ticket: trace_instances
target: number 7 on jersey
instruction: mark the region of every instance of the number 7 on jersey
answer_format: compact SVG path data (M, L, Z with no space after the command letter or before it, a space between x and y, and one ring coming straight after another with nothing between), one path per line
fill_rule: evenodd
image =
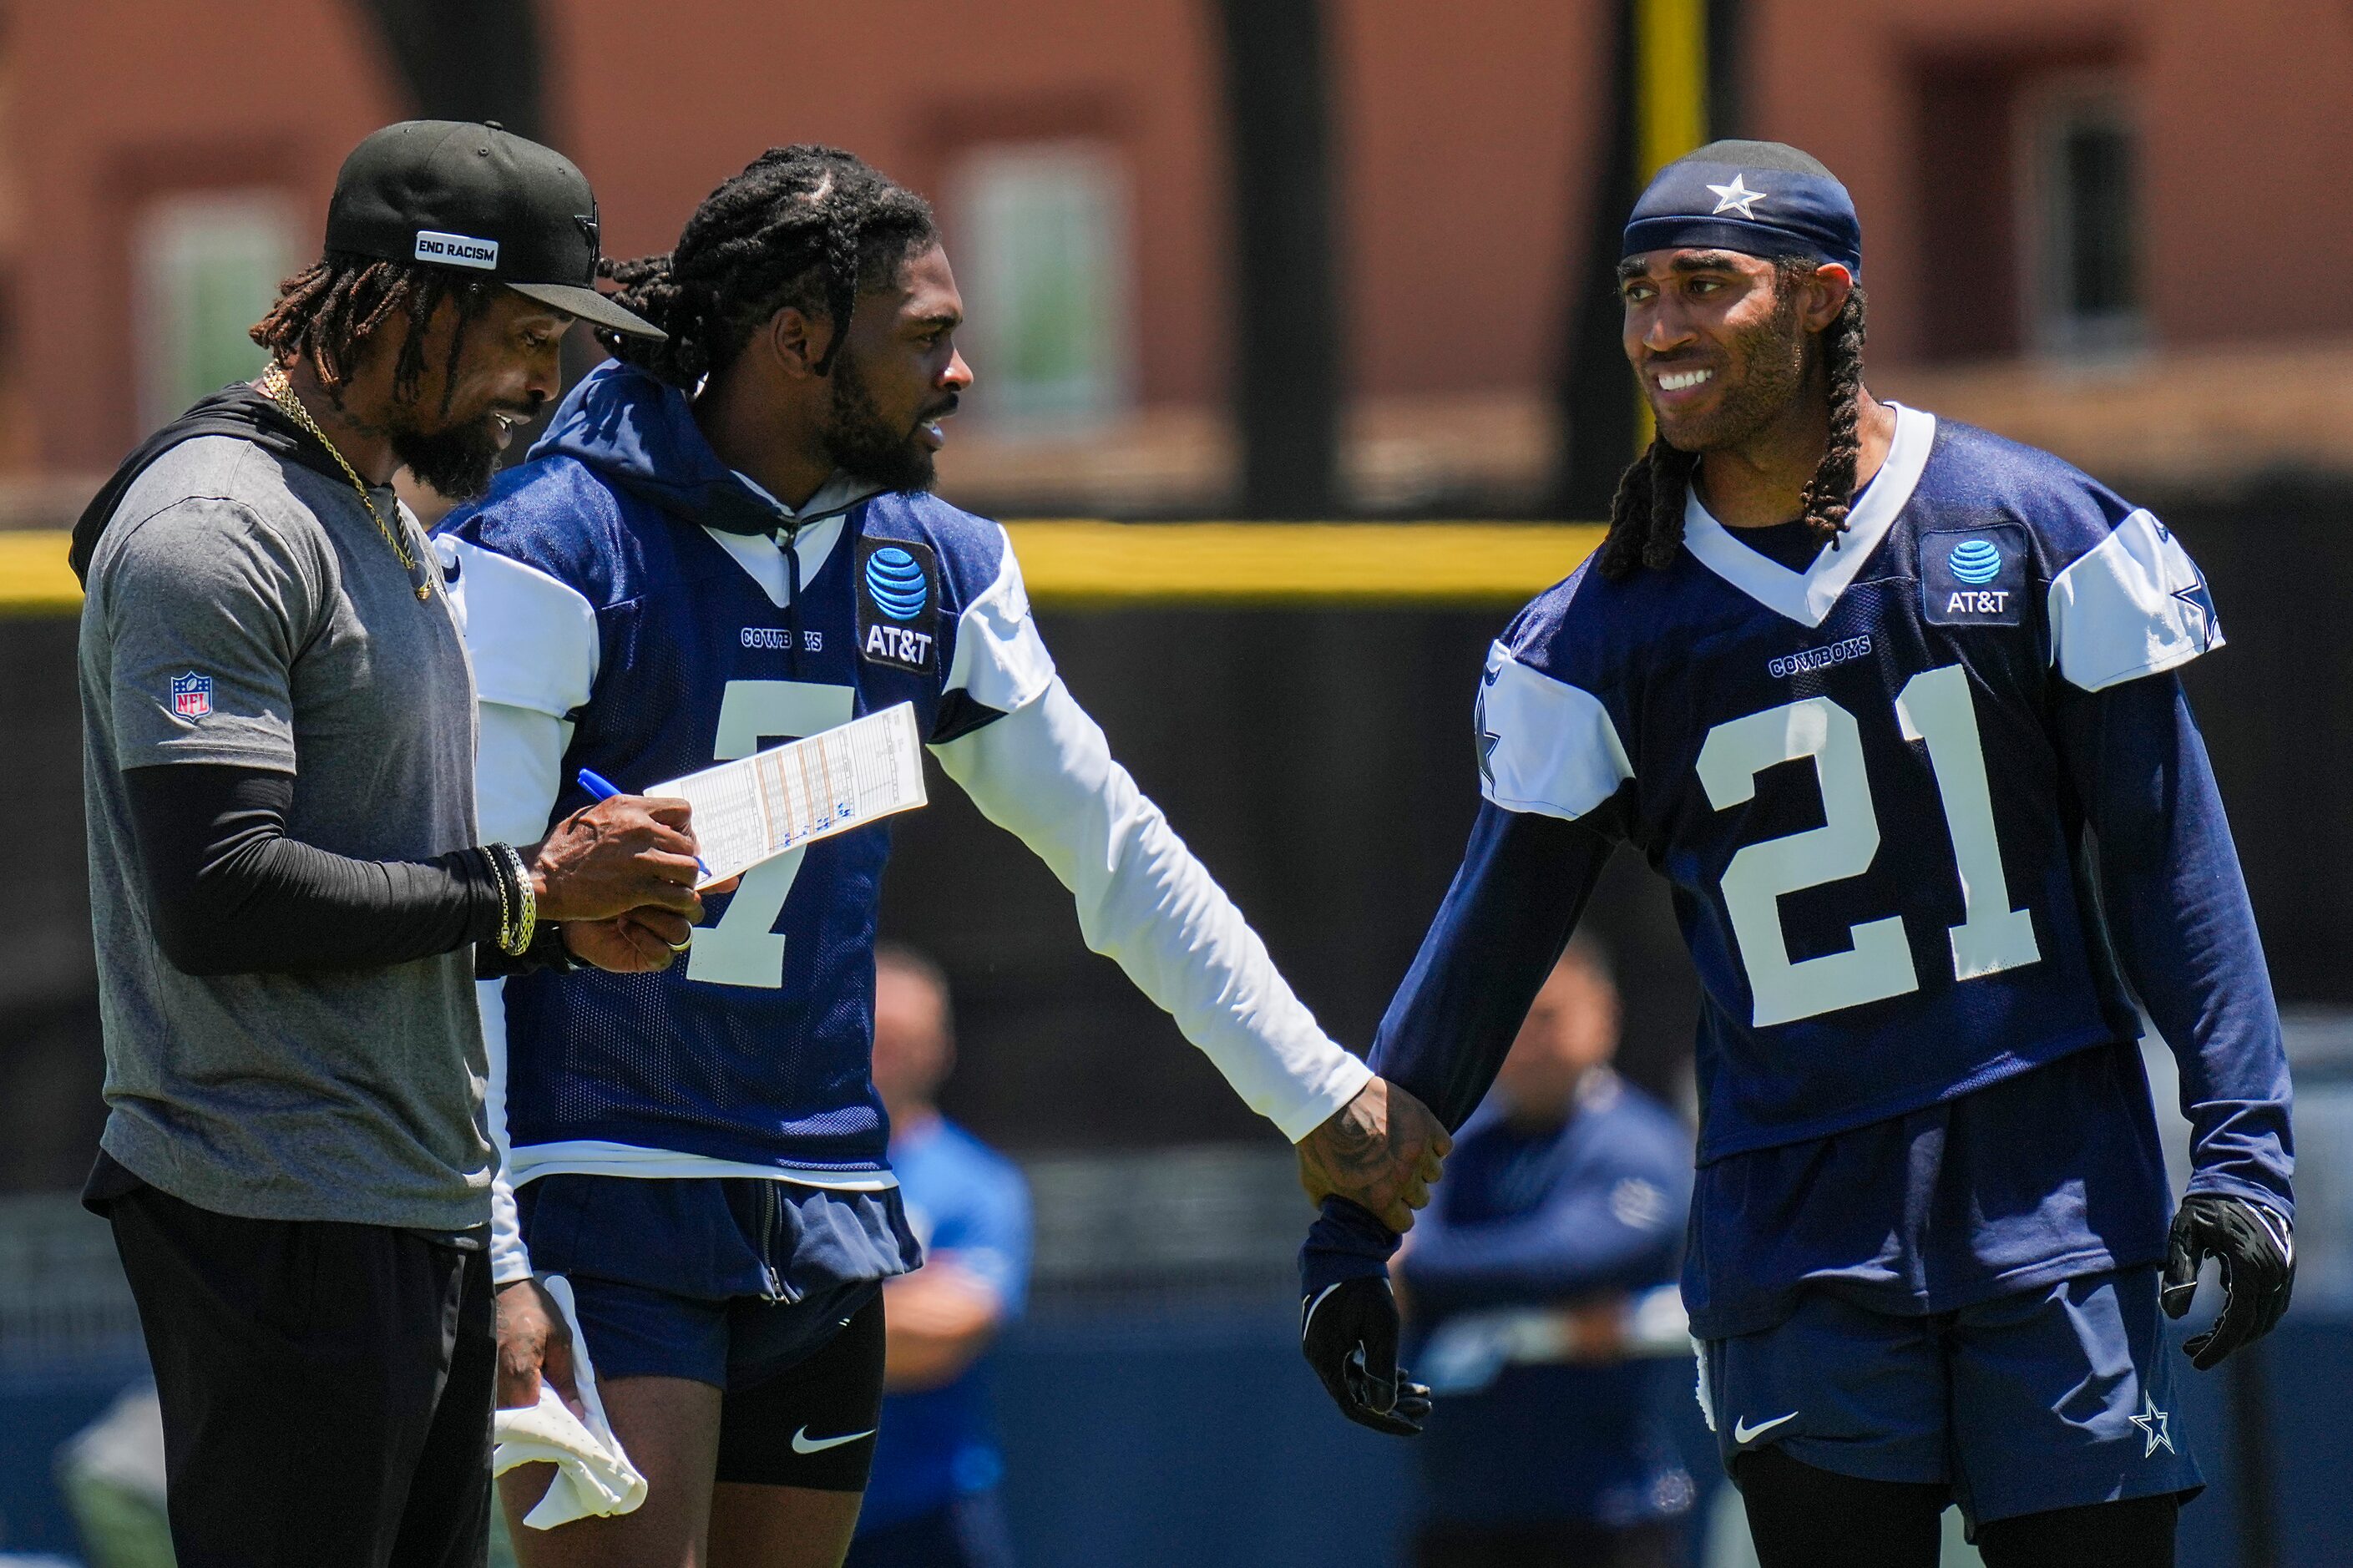
M805 848L794 848L747 871L716 925L697 930L687 961L688 980L773 990L782 985L786 937L775 930L804 859ZM816 734L850 721L855 693L849 686L765 679L734 679L723 689L714 745L714 762L727 762L754 753L764 739L781 742Z

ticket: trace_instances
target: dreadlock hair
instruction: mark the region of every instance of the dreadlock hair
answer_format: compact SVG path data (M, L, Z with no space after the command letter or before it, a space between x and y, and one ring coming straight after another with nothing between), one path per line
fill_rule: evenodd
M860 290L887 283L909 257L939 242L929 204L845 150L804 142L770 150L714 190L690 217L673 253L600 265L600 274L621 284L617 301L668 332L662 342L598 333L608 351L670 384L691 391L705 375L726 369L760 324L788 305L814 316L823 309L835 331L816 371L826 374L846 337Z
M353 377L369 338L397 311L404 314L410 327L395 367L395 394L405 400L415 397L424 370L427 325L444 300L456 302L459 317L448 351L442 400L445 413L453 392L467 325L486 309L493 294L488 279L460 276L443 266L380 259L357 253L330 250L313 266L284 280L271 310L249 330L249 337L280 364L298 355L307 357L330 392L339 392Z
M1858 284L1821 337L1829 405L1829 435L1823 456L1803 492L1801 519L1819 540L1833 542L1847 530L1860 454L1859 420L1862 350L1866 335L1866 300ZM1655 437L1645 452L1624 471L1614 498L1610 523L1599 552L1599 569L1608 578L1623 579L1641 567L1664 568L1672 564L1683 541L1688 487L1701 456L1671 447L1662 437ZM1815 268L1811 258L1775 258L1778 286L1785 290Z

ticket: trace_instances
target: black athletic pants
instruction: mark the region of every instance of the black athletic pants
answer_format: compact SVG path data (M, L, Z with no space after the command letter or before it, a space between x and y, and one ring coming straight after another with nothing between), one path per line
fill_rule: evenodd
M1736 1474L1762 1568L1936 1568L1947 1489L1940 1484L1886 1482L1843 1476L1804 1464L1775 1447L1740 1455ZM2178 1503L2173 1494L2161 1494L2003 1519L1980 1526L1976 1543L1988 1568L2173 1568Z
M158 1384L164 1430L169 1518L179 1568L481 1568L487 1554L495 1352L494 1306L487 1256L395 1228L339 1223L265 1221L219 1215L142 1184L104 1203L136 1301Z

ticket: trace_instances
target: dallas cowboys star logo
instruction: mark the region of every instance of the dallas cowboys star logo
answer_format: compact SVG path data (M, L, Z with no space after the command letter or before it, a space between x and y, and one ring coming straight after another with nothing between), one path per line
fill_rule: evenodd
M2170 1453L2178 1453L2169 1433L2169 1414L2155 1407L2152 1394L2145 1389L2142 1413L2127 1417L2131 1424L2141 1430L2146 1439L2144 1458L2150 1458L2161 1447Z
M1711 216L1736 210L1744 219L1756 220L1752 204L1767 198L1769 193L1749 190L1745 185L1742 174L1736 172L1733 182L1726 184L1710 184L1705 187L1720 198Z
M1482 778L1491 787L1494 783L1492 758L1500 742L1500 735L1488 730L1486 715L1486 690L1494 685L1500 672L1500 668L1484 671L1481 689L1476 700L1474 717L1474 730L1478 753L1478 768Z
M2198 637L2200 652L2209 651L2212 646L2216 628L2216 616L2211 597L2206 584L2201 580L2173 591L2170 595L2196 613L2192 628Z

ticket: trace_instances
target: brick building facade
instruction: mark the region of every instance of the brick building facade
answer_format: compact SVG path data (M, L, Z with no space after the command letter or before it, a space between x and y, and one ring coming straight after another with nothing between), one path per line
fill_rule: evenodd
M1746 0L1737 92L1746 132L1799 142L1837 167L1859 198L1870 241L1874 380L1885 389L2052 445L2120 478L2206 479L2281 460L2353 468L2353 292L2334 286L2328 259L2353 247L2353 205L2335 190L2353 128L2353 7L2343 1ZM702 193L769 143L812 138L851 146L938 202L974 313L972 354L983 382L943 468L976 502L1176 512L1219 506L1231 479L1227 179L1214 15L1204 0L875 1L852 8L689 0L657 8L542 0L551 132L597 182L615 253L661 248ZM16 476L100 471L152 422L241 363L237 328L275 273L310 258L337 159L365 131L403 112L398 87L357 0L249 0L232 7L92 0L12 6L0 44L0 460ZM1389 510L1540 497L1556 451L1556 396L1606 115L1606 37L1615 8L1598 0L1328 0L1347 391L1345 473L1359 505Z

